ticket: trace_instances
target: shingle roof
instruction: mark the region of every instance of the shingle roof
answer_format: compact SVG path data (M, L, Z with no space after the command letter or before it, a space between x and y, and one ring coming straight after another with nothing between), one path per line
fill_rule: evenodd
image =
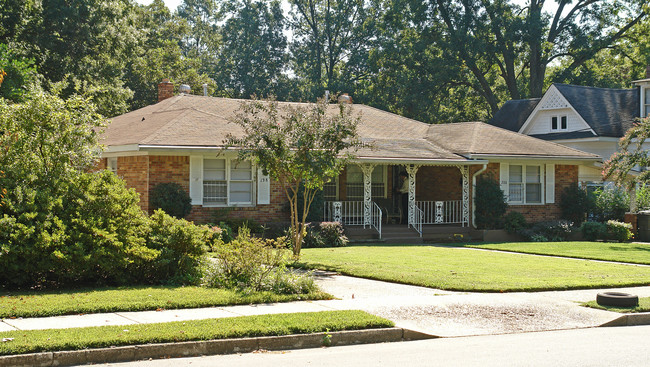
M518 132L539 102L541 98L534 98L532 99L510 100L505 103L488 123L492 125L512 131Z
M520 156L547 156L585 158L597 158L596 155L567 147L562 145L538 139L480 122L464 122L448 124L431 125L427 136L430 141L443 148L464 155L497 155Z
M466 161L465 153L483 153L517 155L572 156L588 158L592 155L480 123L464 123L437 125L430 125L367 106L355 104L352 112L361 116L358 131L360 138L371 145L356 152L359 158L451 160ZM239 135L243 130L230 120L243 101L234 99L186 95L180 95L165 100L159 103L115 117L102 135L101 142L109 146L129 145L164 146L220 147L228 134ZM283 105L302 105L298 103L279 102ZM332 114L338 109L336 105L331 105Z
M622 137L627 130L631 127L639 113L639 88L624 89L600 88L554 83L553 85L567 100L576 111L595 132L598 136L609 137ZM512 100L505 103L502 107L488 123L492 125L518 132L539 102L539 98L521 100ZM551 140L556 139L563 139L558 133L544 138Z
M599 136L616 137L622 137L632 125L639 114L639 101L640 97L638 88L626 89L598 88L563 84L553 84L587 123Z

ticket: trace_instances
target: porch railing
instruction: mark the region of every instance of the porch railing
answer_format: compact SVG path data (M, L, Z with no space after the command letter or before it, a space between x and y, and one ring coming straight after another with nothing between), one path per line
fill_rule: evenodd
M453 200L451 201L416 201L416 207L420 209L423 213L422 224L454 224L463 223L463 209L462 200Z
M412 227L417 231L420 237L422 237L423 232L422 228L424 216L424 213L419 207L415 206L414 209L414 223L412 223Z
M364 201L326 201L324 204L323 220L339 222L345 225L352 226L361 226L365 225L364 216ZM377 203L372 202L371 211L370 226L378 231L380 240L381 239L382 227L382 220L383 212Z

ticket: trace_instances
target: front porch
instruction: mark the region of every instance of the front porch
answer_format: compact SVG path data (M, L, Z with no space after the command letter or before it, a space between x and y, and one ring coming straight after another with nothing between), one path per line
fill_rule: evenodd
M405 239L407 233L416 233L416 238L425 238L425 233L431 235L438 233L446 237L452 232L469 233L470 221L470 166L458 164L400 165L384 165L362 163L348 166L337 179L325 187L325 202L322 220L341 222L347 229L348 235L354 237L369 233L379 239L385 239L387 235ZM401 172L406 172L408 179L404 186L398 178ZM408 184L408 193L398 194L399 188L403 190ZM408 200L400 197L408 194ZM394 226L401 222L405 226ZM460 231L464 227L468 231Z
M465 241L473 238L473 232L470 227L463 227L459 225L435 225L431 224L422 226L422 235L407 225L391 224L382 226L381 240L378 232L373 228L364 228L361 226L345 226L345 233L349 240L353 242L377 242L393 244L418 244L436 242L450 242Z

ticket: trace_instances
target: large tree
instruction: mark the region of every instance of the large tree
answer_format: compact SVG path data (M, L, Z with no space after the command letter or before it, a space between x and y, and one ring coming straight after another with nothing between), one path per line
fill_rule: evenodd
M276 101L254 101L242 103L241 107L233 121L243 128L243 136L229 136L225 144L238 149L240 159L251 160L275 181L279 182L289 202L293 251L295 257L299 257L303 238L306 230L305 223L312 202L317 192L323 189L324 185L338 175L353 152L360 144L356 130L358 118L353 117L350 105L330 105L322 98L318 103L302 106L283 104ZM301 207L299 197L303 198Z

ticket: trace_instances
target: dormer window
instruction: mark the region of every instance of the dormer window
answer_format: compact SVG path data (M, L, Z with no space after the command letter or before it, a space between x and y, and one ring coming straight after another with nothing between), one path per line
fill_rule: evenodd
M565 115L561 116L552 116L551 119L551 131L564 131L568 129L568 124L567 117L568 116Z

